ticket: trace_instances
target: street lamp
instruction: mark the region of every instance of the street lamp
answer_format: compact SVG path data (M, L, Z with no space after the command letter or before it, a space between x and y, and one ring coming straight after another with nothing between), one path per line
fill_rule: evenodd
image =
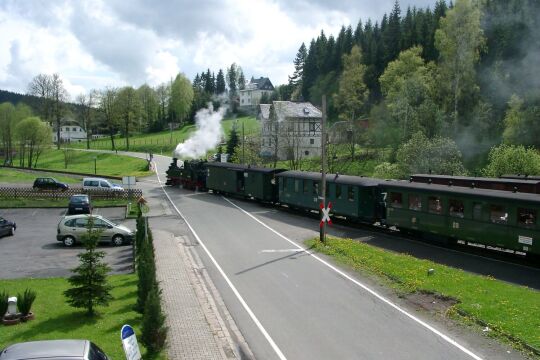
M97 156L95 156L93 157L94 161L94 172L97 176Z

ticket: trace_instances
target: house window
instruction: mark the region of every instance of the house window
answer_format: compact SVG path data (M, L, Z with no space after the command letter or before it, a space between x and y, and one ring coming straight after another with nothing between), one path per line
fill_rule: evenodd
M532 227L535 225L536 219L536 210L525 208L518 208L518 225L522 227Z
M314 143L314 139L310 139L310 144L313 145Z
M442 205L440 197L436 196L432 196L428 197L428 212L430 213L437 214L441 214L442 212Z
M409 197L409 208L410 210L421 211L422 209L422 204L420 195L416 195L410 194Z
M451 216L463 218L464 216L464 206L462 200L450 199L449 202L449 215Z
M309 131L314 132L315 132L315 124L314 122L310 122L309 125Z
M490 216L491 222L501 224L506 224L508 221L508 214L503 206L497 205L491 205L490 208Z
M309 151L306 150L305 153L306 157L307 156L309 155Z
M265 144L265 138L263 138L262 141L262 145L264 148Z
M78 128L74 127L73 126L72 131L76 132L78 130L76 129Z

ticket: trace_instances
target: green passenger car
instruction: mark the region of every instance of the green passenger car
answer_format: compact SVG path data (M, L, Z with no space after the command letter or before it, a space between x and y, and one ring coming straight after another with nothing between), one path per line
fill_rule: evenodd
M275 178L275 174L283 171L282 169L264 168L232 163L207 163L207 173L206 184L207 188L215 192L253 199L266 202L277 202L277 187Z
M452 240L465 244L526 254L540 254L540 225L537 217L540 212L540 195L502 191L418 183L411 183L403 181L387 181L381 186L386 193L387 224L403 230L411 230L430 239Z
M332 203L331 214L345 217L351 220L369 223L374 223L379 220L384 213L382 200L379 185L383 180L352 176L328 174L326 196L327 201ZM286 171L278 174L279 186L279 202L294 208L299 208L309 210L319 210L320 199L319 199L321 179L321 173L298 171Z

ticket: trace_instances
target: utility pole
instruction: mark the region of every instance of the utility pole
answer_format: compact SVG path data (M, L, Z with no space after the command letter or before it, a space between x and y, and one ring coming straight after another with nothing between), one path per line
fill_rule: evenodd
M326 133L325 129L326 117L326 95L322 95L322 110L321 133L321 159L322 163L321 170L321 192L322 196L319 196L322 202L322 208L326 208ZM320 216L322 223L320 227L320 243L326 243L326 222L322 221L324 214L321 208L320 212Z
M244 125L244 121L242 121L242 164L245 164L245 142Z

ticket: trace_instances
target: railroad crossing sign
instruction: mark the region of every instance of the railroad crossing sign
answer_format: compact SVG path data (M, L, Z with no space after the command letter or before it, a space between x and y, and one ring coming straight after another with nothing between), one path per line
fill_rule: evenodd
M327 207L325 208L323 204L324 203L320 203L320 208L323 214L323 216L320 222L321 229L326 221L329 225L332 225L332 222L330 216L330 211L332 206L331 202L329 202Z

